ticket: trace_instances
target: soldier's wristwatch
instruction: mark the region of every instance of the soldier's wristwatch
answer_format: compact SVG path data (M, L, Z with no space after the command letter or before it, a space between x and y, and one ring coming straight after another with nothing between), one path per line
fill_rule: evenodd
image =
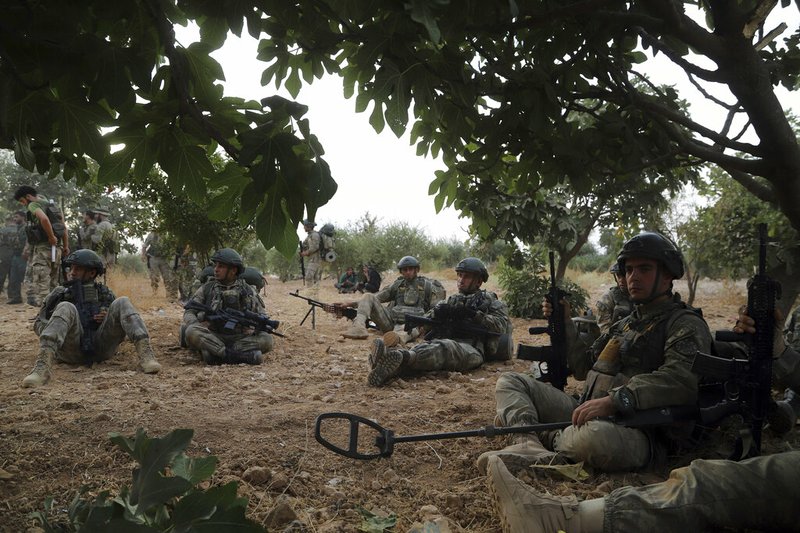
M616 408L617 411L624 416L627 415L632 415L635 411L635 399L632 392L628 388L623 386L616 390L612 398L612 402Z

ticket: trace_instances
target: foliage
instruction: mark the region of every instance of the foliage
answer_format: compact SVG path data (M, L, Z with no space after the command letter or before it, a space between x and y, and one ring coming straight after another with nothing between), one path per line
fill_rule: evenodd
M395 527L397 522L397 516L393 513L386 516L377 515L360 506L357 506L357 510L362 516L362 522L359 526L359 530L368 533L382 533Z
M541 304L550 286L549 272L546 268L542 257L525 252L521 265L516 267L510 261L501 261L496 270L500 286L504 289L503 300L508 307L511 316L530 319L543 318L541 311ZM558 281L558 286L569 293L568 300L571 306L573 316L578 316L583 310L588 308L588 293L578 285L566 279Z
M133 254L126 253L118 255L116 260L115 269L121 272L125 275L140 274L146 274L147 272L146 264L142 259L140 254Z
M211 478L216 468L217 458L213 456L190 458L184 452L191 440L193 433L192 429L176 429L161 438L151 438L140 428L133 439L114 433L110 433L110 440L139 464L134 471L131 485L122 487L116 497L105 489L92 498L89 493L89 487L83 486L68 507L68 523L50 523L48 516L52 512L53 498L45 500L45 511L33 513L33 517L38 521L47 533L70 531L129 531L144 532L211 531L264 532L263 528L244 517L248 500L237 497L237 482L231 482L225 485L202 489L197 485Z
M80 186L95 179L89 168L90 159L100 164L96 180L101 185L124 184L145 177L156 165L167 174L167 185L174 195L201 202L209 195L212 213L236 203L242 225L253 224L263 242L288 254L294 250L295 230L305 210L311 217L337 190L322 150L305 117L306 107L277 96L268 96L257 102L222 95L223 68L208 54L223 44L229 32L240 35L245 21L252 36L273 30L268 19L246 2L231 6L224 2L135 0L112 3L97 0L74 3L46 0L34 3L8 3L3 11L4 31L0 33L0 148L14 149L16 159L24 168L54 177L61 171L66 181L76 178ZM191 21L200 27L200 41L184 46L176 41L173 25ZM210 158L218 146L231 160L222 170L215 169ZM292 4L276 3L271 9L294 11ZM323 64L315 61L313 73L321 75ZM329 70L336 64L330 59L325 59Z
M271 274L278 276L281 282L300 277L301 273L299 261L299 255L296 254L288 258L281 253L274 249L267 251L263 265L262 271Z

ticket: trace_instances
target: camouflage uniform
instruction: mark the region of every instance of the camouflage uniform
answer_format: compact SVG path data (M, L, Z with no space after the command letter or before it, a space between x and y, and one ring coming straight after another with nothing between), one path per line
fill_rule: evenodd
M454 338L445 338L434 328L429 338L407 350L397 350L404 358L398 373L427 372L441 370L462 372L474 369L482 365L486 355L497 353L499 336L470 335L461 334ZM473 318L465 320L468 324L478 328L501 334L511 333L510 321L508 317L506 305L497 299L494 293L480 289L470 294L459 293L448 297L446 304L453 308L468 308L476 312Z
M365 329L367 320L373 320L380 331L385 332L394 330L402 334L404 327L404 314L421 316L431 310L435 304L443 300L446 296L446 291L439 281L430 279L423 276L416 276L413 280L407 281L402 277L397 278L393 283L376 294L366 293L358 303L358 312L351 329ZM381 305L388 302L389 306Z
M615 490L605 497L604 532L652 531L682 533L706 530L710 527L738 530L800 531L796 504L800 499L800 451L791 451L772 455L757 457L738 462L719 460L695 460L687 467L673 470L668 481L644 487L625 487Z
M25 224L20 224L16 226L17 234L16 244L12 250L12 255L11 268L9 276L7 293L8 297L7 303L22 303L21 293L21 289L27 267L27 260L22 257L26 244Z
M147 258L147 263L152 291L155 295L159 286L159 278L163 279L167 298L174 300L178 298L178 285L170 265L165 248L160 235L156 232L150 232L146 238L143 245L143 250Z
M269 333L263 332L248 333L241 330L233 334L222 333L222 325L213 323L206 326L202 324L205 318L202 312L187 309L184 314L185 338L187 347L200 353L204 361L209 364L235 363L246 362L239 359L238 355L257 351L263 353L269 352L273 346L273 337ZM239 278L230 285L223 285L215 279L211 279L198 289L191 299L214 309L228 308L265 314L265 306L253 287L247 284L244 280Z
M35 202L30 202L27 206L28 230L28 262L26 276L29 282L26 290L28 303L32 305L39 305L58 284L60 263L62 255L61 238L56 236L60 242L56 245L54 261L51 246L46 237L38 241L32 240L36 230L41 231L41 226L35 214L37 209L46 210L48 202L46 198L39 196Z
M569 420L573 411L582 401L611 395L615 406L622 412L620 391L624 390L632 405L623 407L640 410L677 405L696 405L699 379L690 369L697 350L708 352L712 343L710 332L704 320L676 295L670 299L636 306L632 314L615 324L587 350L585 344L576 340L575 331L571 321L566 321L569 365L577 379L586 379L583 396L580 401L529 374L510 372L501 375L496 384L497 418L503 426L525 425ZM607 471L639 469L646 466L673 445L681 444L686 435L676 428L667 427L651 430L628 428L604 420L592 420L580 427L570 426L562 430L548 446L574 462L585 461L587 465Z
M179 257L178 266L176 273L179 294L182 300L187 300L197 289L192 290L193 284L197 275L198 265L198 255L187 246Z
M79 244L78 249L93 249L93 244L92 237L95 233L97 229L97 224L93 221L89 224L82 224L78 231L78 236Z
M18 234L17 227L13 222L10 222L0 229L0 291L2 291L8 278L10 287L10 278L12 262Z
M318 231L312 230L306 237L303 243L303 250L311 253L304 257L306 274L305 278L306 284L313 285L318 283L321 278L321 236Z
M596 304L597 310L597 323L601 335L608 332L612 324L629 315L633 309L627 292L616 286L610 288L607 292L603 294Z
M115 264L116 259L115 240L116 239L114 226L107 218L96 224L96 229L91 238L91 249L100 255L106 268L107 269Z

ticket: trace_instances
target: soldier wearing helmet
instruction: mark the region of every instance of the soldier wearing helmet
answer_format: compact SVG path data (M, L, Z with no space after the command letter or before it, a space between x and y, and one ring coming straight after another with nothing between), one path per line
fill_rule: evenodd
M579 400L538 380L531 374L506 372L498 379L496 387L496 413L503 426L510 426L571 419L573 425L547 436L544 443L534 433L517 436L513 445L501 450L484 453L478 458L478 468L484 472L490 456L497 456L508 465L526 465L554 460L582 461L596 469L607 471L626 471L644 468L655 464L657 458L675 451L688 442L687 425L667 426L652 430L624 427L606 419L613 415L630 416L638 411L679 405L697 406L698 378L690 369L697 350L708 353L712 341L710 332L700 312L682 302L678 294L672 293L672 282L683 275L683 261L680 253L673 243L658 233L644 232L627 241L618 256L619 269L625 273L627 285L634 308L630 315L615 323L589 347L576 336L573 324L569 319L569 305L564 301L566 323L568 364L576 379L586 380L583 395ZM552 308L546 301L542 308L548 316Z
M615 281L615 285L602 295L596 304L597 310L597 325L601 334L607 333L612 324L630 314L632 310L632 304L628 294L625 275L620 273L620 266L618 262L615 262L610 269Z
M367 382L372 386L382 386L390 379L400 374L442 370L464 372L481 366L486 357L508 358L510 354L508 347L512 333L506 307L495 294L480 288L489 278L488 272L482 261L473 257L468 257L459 262L455 269L458 276L458 293L437 304L427 315L439 323L425 337L426 341L418 344L409 349L387 348L382 338L375 340L369 359L371 368ZM453 327L454 323L464 324L464 329ZM505 343L503 354L499 353L501 343Z
M186 308L183 319L182 335L187 347L199 353L203 361L209 364L261 364L264 359L263 354L269 352L273 346L273 338L269 333L244 329L240 327L232 333L224 329L224 325L206 321L205 313ZM241 256L234 249L224 248L213 253L211 260L214 266L213 277L204 283L189 300L198 302L215 310L224 309L253 312L265 315L264 303L253 286L240 276L245 272L245 266Z
M420 316L426 313L437 303L446 297L446 291L439 281L419 276L420 264L414 256L405 256L397 262L397 267L401 275L389 286L374 294L366 293L360 301L338 304L358 308L358 313L351 327L342 334L346 339L366 339L368 335L366 325L367 320L372 320L380 331L386 334L387 343L393 345L407 342L418 336L418 331L404 332L404 314L410 314Z
M300 254L305 260L305 283L312 287L318 284L321 277L321 247L322 239L320 233L314 229L317 223L310 219L304 219L302 222L307 235L302 244Z
M33 387L43 385L51 378L53 360L74 364L89 364L109 359L115 354L120 343L126 338L134 344L142 370L146 373L157 373L161 368L152 350L147 329L139 313L127 297L116 298L113 292L106 286L96 281L96 277L104 273L105 268L101 256L90 250L82 249L71 253L63 262L69 269L69 280L56 288L47 296L34 323L34 330L39 337L40 350L33 370L22 382L23 387Z
M159 287L159 281L162 280L165 287L166 297L173 302L178 300L178 280L171 264L170 257L171 253L174 248L160 231L154 228L146 237L142 246L142 257L147 267L149 275L152 292L155 297Z

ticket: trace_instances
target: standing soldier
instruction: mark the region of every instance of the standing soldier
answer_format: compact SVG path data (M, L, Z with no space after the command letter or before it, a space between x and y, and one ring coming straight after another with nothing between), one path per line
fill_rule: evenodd
M197 253L193 251L190 244L186 244L182 251L177 255L177 269L175 273L177 280L179 293L181 303L186 301L193 295L192 286L197 275L198 259Z
M69 253L68 233L60 209L51 201L38 195L34 187L21 186L15 191L14 199L26 208L27 226L26 230L28 270L30 281L27 291L27 300L29 305L38 306L58 283L59 267L62 255Z
M17 234L12 252L11 270L9 274L8 289L7 293L8 297L7 304L22 304L21 289L27 265L26 257L22 257L26 246L25 215L24 211L18 211L12 216Z
M82 225L78 231L78 249L92 249L93 244L92 241L92 237L97 229L94 211L88 209L84 211Z
M498 352L502 334L512 335L506 305L499 301L494 293L481 289L481 285L488 280L488 272L483 262L473 256L460 261L455 270L458 276L458 293L449 297L446 302L438 302L430 313L435 321L461 323L465 328L446 330L435 326L426 337L426 342L422 342L409 349L386 349L383 339L376 339L369 359L371 370L368 376L368 383L372 386L381 386L392 377L405 372L427 372L441 370L464 372L481 366L487 356L493 356Z
M115 354L120 343L127 337L135 346L143 373L158 373L161 367L157 361L150 344L149 335L139 313L127 297L116 298L114 294L107 286L96 282L96 277L104 273L103 260L92 250L78 250L67 257L65 264L70 267L69 275L70 281L52 291L44 302L34 324L34 330L39 337L40 350L33 370L22 382L23 387L36 387L44 384L50 379L52 362L56 360L73 364L89 364L109 359Z
M320 266L321 258L320 252L321 248L321 234L313 229L316 225L311 219L304 219L302 222L307 235L304 241L300 255L306 258L305 270L306 274L305 279L306 284L312 286L316 286L320 280L321 274Z
M254 365L263 363L264 358L263 354L270 351L274 345L272 335L263 331L253 331L237 326L234 332L227 331L224 324L206 321L205 312L187 309L183 318L183 334L187 347L200 353L203 361L211 365L244 363ZM264 304L254 288L239 276L246 270L241 256L234 249L224 248L214 253L210 259L214 264L214 277L208 281L192 296L191 301L196 301L214 310L227 309L265 314Z
M615 286L611 287L608 291L601 296L596 305L598 310L597 323L601 334L607 334L612 324L629 315L632 310L632 304L628 292L624 273L620 275L619 264L615 263L610 269L615 281Z
M167 297L170 301L174 301L178 299L177 281L169 264L168 253L169 246L163 240L159 232L154 230L149 233L144 242L142 248L142 256L147 266L153 295L156 295L159 285L159 277L163 280Z
M115 264L118 251L118 244L116 231L109 219L110 215L109 211L105 208L93 208L97 222L95 231L91 238L92 244L91 248L100 255L103 260L106 272Z

